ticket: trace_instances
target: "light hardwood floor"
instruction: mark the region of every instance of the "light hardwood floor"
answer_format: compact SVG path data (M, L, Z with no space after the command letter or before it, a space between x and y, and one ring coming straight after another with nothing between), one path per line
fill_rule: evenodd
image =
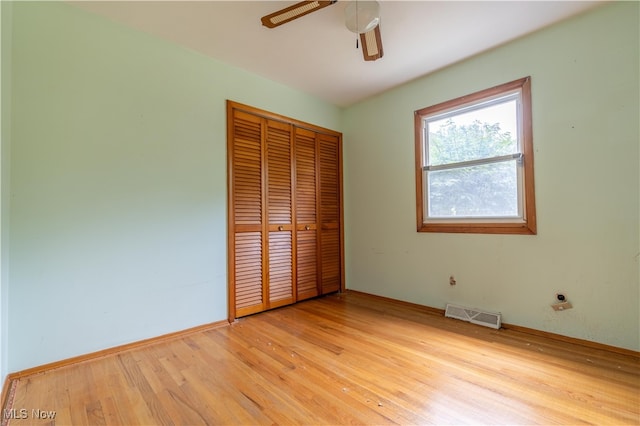
M16 380L11 416L22 417L9 420L9 425L40 424L76 425L121 424L220 424L239 425L262 424L561 424L640 424L640 367L639 358L509 330L494 330L442 317L421 308L352 292L304 302L242 319L232 325L204 331ZM38 419L36 410L55 413L55 419Z

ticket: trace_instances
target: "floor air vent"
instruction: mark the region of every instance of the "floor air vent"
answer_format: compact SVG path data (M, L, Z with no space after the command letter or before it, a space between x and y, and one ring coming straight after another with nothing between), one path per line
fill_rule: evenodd
M476 324L498 329L501 327L501 313L493 313L451 304L447 304L444 316L470 322Z

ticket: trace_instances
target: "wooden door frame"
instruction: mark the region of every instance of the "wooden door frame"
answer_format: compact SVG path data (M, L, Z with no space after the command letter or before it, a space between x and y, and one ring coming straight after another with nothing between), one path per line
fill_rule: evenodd
M316 132L336 136L338 140L338 172L340 209L339 213L340 223L339 229L340 243L340 293L345 291L344 219L343 186L342 133L326 128L237 102L228 99L226 103L227 125L227 283L228 321L232 324L236 319L235 296L235 230L233 192L233 154L234 150L233 137L233 123L234 111L241 111L267 119L288 123L295 127L307 129ZM294 293L294 302L298 295ZM295 205L295 199L291 202ZM291 195L294 197L294 190Z

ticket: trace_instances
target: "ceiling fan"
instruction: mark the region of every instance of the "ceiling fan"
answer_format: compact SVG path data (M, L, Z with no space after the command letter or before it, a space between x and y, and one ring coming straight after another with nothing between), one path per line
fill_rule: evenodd
M359 34L360 41L365 61L375 61L383 56L383 50L379 24L380 20L379 5L377 1L353 0L347 6L345 10L345 22L348 29L353 32ZM329 1L302 1L293 5L277 11L261 18L262 24L269 28L274 28L313 12L317 11L331 5L335 4L337 0Z

